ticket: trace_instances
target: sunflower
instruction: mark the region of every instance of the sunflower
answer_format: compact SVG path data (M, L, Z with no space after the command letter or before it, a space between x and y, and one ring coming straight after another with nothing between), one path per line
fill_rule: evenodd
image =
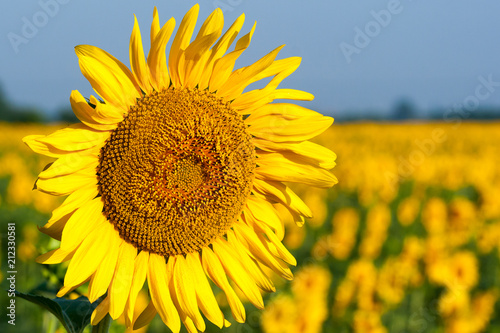
M293 279L289 265L296 265L296 260L282 244L284 227L273 205L283 205L300 225L312 212L284 182L301 183L326 189L338 182L329 170L335 165L335 153L308 140L326 130L333 122L332 118L290 103L273 103L276 99L311 100L312 94L292 89L276 89L281 81L298 68L301 59L297 57L275 60L281 46L249 66L234 70L235 61L249 45L255 28L237 40L234 50L227 52L243 25L244 15L240 16L223 35L223 12L218 8L206 19L195 38L191 41L200 6L195 5L184 17L173 40L167 61L166 47L175 25L173 17L161 27L155 7L151 32L151 48L146 59L136 18L130 41L131 70L111 55L96 46L82 45L76 47L80 68L99 97L92 96L87 100L77 91L72 92L70 98L72 109L81 122L47 135L30 135L23 140L35 152L57 158L40 173L35 186L40 191L54 195L68 196L41 231L60 241L60 247L37 258L39 263L52 264L70 261L59 297L89 281L89 299L92 303L104 295L92 316L93 326L109 313L113 320L123 315L127 326L142 327L157 314L172 331L179 332L182 321L190 332L205 329L204 316L219 327L229 326L214 296L210 281L224 291L234 319L239 322L245 322L245 310L231 285L230 279L257 308L263 308L262 291L271 292L275 290L265 266L286 279ZM146 283L151 302L136 319L134 312L137 296ZM244 91L251 84L264 78L271 78L261 89Z

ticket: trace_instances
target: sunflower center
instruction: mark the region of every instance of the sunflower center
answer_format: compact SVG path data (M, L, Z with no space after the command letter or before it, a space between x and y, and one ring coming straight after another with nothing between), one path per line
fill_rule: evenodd
M170 187L178 186L181 190L187 191L192 190L198 187L202 182L204 178L203 173L202 165L198 163L191 158L180 160L176 163L174 170L170 176L167 172L165 175L166 180L170 182Z
M213 94L197 90L169 88L144 97L131 107L128 115L112 133L100 153L100 162L97 169L98 187L104 206L103 213L115 227L123 239L133 244L139 249L166 256L184 254L198 251L209 244L217 237L224 235L241 213L251 189L255 164L255 150L243 119L229 105Z

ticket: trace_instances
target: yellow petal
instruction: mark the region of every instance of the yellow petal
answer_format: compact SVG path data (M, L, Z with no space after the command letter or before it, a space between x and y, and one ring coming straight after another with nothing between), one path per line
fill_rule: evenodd
M40 231L53 238L60 241L61 239L62 233L66 224L70 217L71 217L72 213L70 213L56 220L52 221L50 221L43 226L38 228Z
M101 265L99 265L95 273L92 277L89 286L89 301L92 303L98 299L101 296L105 294L109 287L113 277L117 263L120 246L123 241L120 237L110 237L108 245L107 253L103 260Z
M153 20L151 25L150 36L150 44L152 45L154 40L158 34L160 30L159 16L158 15L157 7L155 5L153 15Z
M98 193L96 186L91 184L90 186L86 186L76 190L76 191L69 195L61 205L52 212L52 215L48 222L43 227L39 228L40 231L58 240L61 240L63 230L67 222L75 210L82 206L96 197Z
M105 118L107 123L117 124L117 123L121 122L128 113L128 108L118 107L112 104L108 104L99 100L94 96L90 95L89 101L90 105L94 108L97 115L102 119Z
M236 321L241 323L245 322L245 309L241 301L237 296L232 287L230 286L223 268L219 260L209 247L202 250L202 261L203 267L206 273L210 278L217 286L223 290L227 298L232 314Z
M248 117L245 121L250 126L248 129L249 133L257 137L276 142L299 141L306 141L320 134L328 128L333 122L333 118L323 116L320 114L297 105L286 103L276 103L267 105L262 107Z
M271 247L271 243L277 254L276 256L280 258L285 262L291 265L296 266L297 262L293 255L287 250L285 246L281 243L280 239L276 236L274 232L265 226L262 230L267 237L267 239L262 235L258 235L262 242L262 243L266 243L268 247Z
M66 224L62 234L61 249L68 252L74 249L94 230L104 224L109 224L106 218L102 213L103 208L103 204L100 197L88 202L79 208L71 217Z
M172 256L169 259L169 263L173 263L173 277L171 283L171 293L174 294L179 305L179 311L185 313L195 324L199 331L205 331L205 323L198 309L195 288L194 280L192 277L194 273L188 269L188 266L183 256L175 256L175 262Z
M231 103L231 107L241 114L246 115L253 113L255 109L257 109L274 101L273 96L274 88L264 87L266 88L256 90L252 90L244 93L236 97Z
M133 327L134 330L137 330L147 325L148 324L153 320L157 313L157 311L154 306L153 302L151 301L135 321Z
M263 309L264 307L262 296L254 281L246 270L234 256L230 246L229 246L225 240L219 238L212 243L214 252L219 258L226 272L250 301L253 304L259 309Z
M301 61L301 57L291 57L287 58L273 61L271 65L261 71L257 73L253 76L249 82L252 83L271 76L278 76L271 81L273 87L276 88L283 79L287 77L295 71L300 65Z
M40 154L52 157L59 157L76 151L81 152L88 151L89 153L97 151L102 145L109 135L109 132L96 131L83 124L75 124L61 130L59 130L47 136L43 135L31 135L23 138L23 142L29 146L34 151Z
M137 254L137 249L132 245L127 242L122 242L112 282L109 289L110 303L110 309L109 311L110 315L113 319L117 319L123 312L129 295L133 277L134 277L134 261Z
M82 206L89 201L97 197L98 193L97 187L93 184L89 185L78 189L67 197L61 205L53 211L48 223L42 228L50 228L51 224L60 219L66 215L73 212L78 208Z
M216 60L220 59L226 52L238 34L243 24L245 19L245 15L241 14L235 21L214 46L210 50L210 55L205 66L205 70L202 71L199 81L199 89L202 90L208 88L214 65Z
M233 230L229 229L227 233L228 242L233 249L233 253L235 253L239 260L245 268L257 285L261 289L268 292L274 292L276 289L272 281L262 270L249 255L247 249L237 240Z
M128 107L135 104L137 98L142 97L138 84L136 83L133 75L127 67L111 55L100 48L88 45L79 45L74 48L79 59L80 68L83 74L91 84L98 95L108 103L124 109L128 109Z
M234 231L237 238L244 246L248 248L255 257L261 262L270 268L282 277L289 280L292 280L293 276L289 268L285 267L279 262L280 260L275 258L257 236L254 231L248 226L243 223L234 223L233 226Z
M83 96L76 90L72 90L70 97L70 101L73 111L79 120L86 125L94 129L99 130L112 130L117 127L117 123L124 119L122 115L120 118L120 114L112 113L102 114L97 112L96 108L91 106Z
M280 182L297 182L312 186L323 188L330 188L338 182L337 178L329 171L306 164L302 164L297 160L291 160L279 153L270 153L260 152L257 161L258 166L255 170L256 178L267 180L272 180Z
M51 157L55 157L57 158L64 155L72 153L71 151L64 151L56 148L50 145L48 145L37 140L45 137L45 135L30 135L23 138L22 140L30 149L39 154Z
M64 279L64 286L70 287L82 283L92 275L100 264L107 253L107 247L110 237L118 237L117 233L114 229L113 225L109 223L102 223L89 234L78 248L75 253L70 263Z
M73 256L75 252L76 251L72 251L70 252L64 251L59 248L50 251L44 254L43 254L36 258L36 262L42 264L56 264L64 262L70 260Z
M80 170L89 168L93 167L95 169L99 162L97 155L91 154L75 154L65 155L59 158L54 162L50 166L50 167L41 172L38 177L45 179L62 176L77 172Z
M279 235L280 239L283 239L284 233L284 225L279 216L274 208L271 203L266 200L259 199L254 196L250 196L247 200L246 205L244 208L245 216L253 218L252 219L255 223L267 225L275 232Z
M212 290L201 265L200 258L198 253L190 253L186 255L186 263L192 274L196 291L196 296L198 305L208 320L209 320L220 328L222 328L224 321L224 316L216 300Z
M91 317L91 323L94 327L95 326L108 314L109 310L109 297L105 297L99 304L95 309L92 314Z
M166 62L166 46L170 38L175 26L175 19L171 18L161 29L152 42L147 61L151 75L151 80L156 90L159 91L170 86L170 79Z
M231 74L237 59L241 54L249 45L256 26L255 22L250 32L238 40L236 44L235 50L229 53L221 58L216 60L214 64L214 68L211 75L209 83L209 90L213 92L214 91L218 91L220 88L227 80Z
M67 195L74 192L80 188L89 186L97 184L96 170L95 166L91 165L84 169L79 170L75 173L64 175L59 177L55 177L47 179L41 178L37 179L35 186L37 189L45 193L57 196Z
M240 69L232 73L227 80L220 88L217 92L218 95L224 97L228 100L232 100L242 93L246 86L250 84L253 78L267 68L272 64L279 51L284 47L282 45L263 57L253 64L249 66Z
M164 323L174 332L179 332L180 328L180 318L174 305L169 291L167 274L171 274L171 272L167 273L165 261L165 257L151 253L148 264L148 268L147 279L152 301L155 308L158 312Z
M77 289L88 282L89 282L90 278L88 278L76 285L72 286L64 286L57 292L56 297L60 297L59 298L66 296L65 295L70 293Z
M168 65L172 82L174 87L180 87L183 80L183 69L180 65L180 59L185 50L188 46L195 27L199 11L199 5L195 4L185 15L181 23L171 46Z
M81 151L98 146L100 148L107 138L109 137L110 133L106 131L96 131L83 124L74 124L44 137L38 138L37 141L51 146L57 149L72 152Z
M255 178L253 183L254 189L266 195L266 196L270 196L277 201L281 202L284 205L297 213L306 217L310 218L312 217L312 213L309 207L287 186L280 182L259 179Z
M276 89L283 79L287 77L299 67L301 58L297 57L293 57L275 61L269 66L249 79L246 85L248 85L254 82L270 76L274 76L264 88L247 92L234 97L231 106L245 114L249 114L253 112L253 110L261 107L272 102L276 99L281 97L276 94Z
M272 102L277 99L306 100L305 101L313 100L314 96L311 94L303 91L291 89L275 89L275 84L278 78L274 78L271 82L261 89L248 91L238 96L231 102L231 106L238 112L245 115L252 114L256 110Z
M139 27L136 16L134 14L134 25L130 40L129 54L130 58L132 72L141 89L147 94L150 94L152 91L150 83L149 73L149 69L147 66L143 48L142 40Z
M320 145L308 141L300 142L288 142L278 143L266 140L254 138L252 141L258 148L271 152L279 152L285 156L289 156L290 159L298 159L303 161L325 169L332 169L335 165L336 154L329 149Z
M314 99L314 95L310 93L304 91L293 89L277 89L272 92L272 100L280 99L299 100L306 101L310 101Z
M185 327L187 329L188 333L197 333L199 332L194 323L190 318L190 317L187 317L187 316L182 319ZM202 333L204 330L203 328Z
M148 270L149 252L145 251L141 251L135 259L134 266L134 276L131 287L125 311L125 319L127 328L132 325L133 318L137 297L145 282ZM155 312L156 315L156 309Z
M224 21L222 12L218 7L207 18L200 29L196 38L186 49L184 54L185 60L185 70L184 68L185 75L184 80L182 83L183 86L193 88L197 86L201 76L206 70L205 65L210 56L210 48L221 35Z

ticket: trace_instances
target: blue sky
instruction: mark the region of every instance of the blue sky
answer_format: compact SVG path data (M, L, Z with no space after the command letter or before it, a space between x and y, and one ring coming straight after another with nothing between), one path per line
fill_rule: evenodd
M491 83L481 90L480 106L500 106L500 2L496 0L471 1L467 0L442 1L406 0L359 1L229 0L200 1L199 26L205 17L218 6L222 6L227 28L243 11L247 16L242 33L246 33L257 20L257 27L251 45L238 62L239 67L248 65L281 44L287 44L278 57L299 56L303 58L301 67L282 83L282 87L307 90L317 97L305 105L331 115L345 115L349 112L388 111L398 99L405 97L413 101L419 110L451 107L469 102L485 79ZM135 12L140 24L146 51L149 47L149 30L154 5L158 7L161 24L173 16L179 24L185 12L196 2L183 0L153 1L42 0L38 1L11 1L5 4L0 15L0 81L9 98L16 104L37 106L48 113L69 105L70 90L80 90L85 97L93 93L90 86L80 72L74 46L80 44L91 44L103 48L129 66L128 45ZM36 31L25 28L30 24L35 25Z

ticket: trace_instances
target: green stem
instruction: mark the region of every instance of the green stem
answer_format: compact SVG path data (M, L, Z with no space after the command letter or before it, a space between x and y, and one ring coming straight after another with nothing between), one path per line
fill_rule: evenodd
M47 333L53 333L55 332L58 325L58 321L56 317L53 315L47 312L44 312L44 321L45 319L48 323L47 324Z
M107 333L109 329L111 321L111 318L109 314L107 314L96 326L92 326L92 333Z

